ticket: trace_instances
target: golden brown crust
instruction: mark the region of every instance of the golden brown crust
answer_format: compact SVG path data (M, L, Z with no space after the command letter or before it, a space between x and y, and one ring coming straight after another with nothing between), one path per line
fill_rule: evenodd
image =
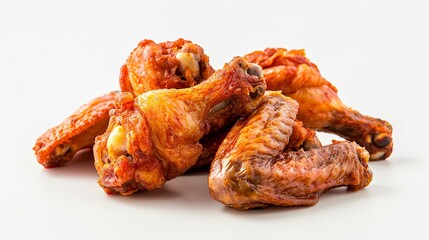
M388 158L393 151L392 127L387 121L360 114L359 112L344 105L336 94L329 88L325 86L315 88L307 88L301 89L289 96L301 103L298 118L302 120L306 126L322 131L334 133L351 141L355 141L366 149L370 154L370 160L380 160Z
M287 206L298 205L311 205L316 203L320 194L334 187L347 186L355 191L368 185L372 178L372 174L367 165L369 155L365 149L354 143L346 142L336 142L331 145L306 151L284 151L294 126L294 121L298 106L295 101L276 92L267 91L266 95L257 109L248 117L237 122L227 136L220 147L212 164L209 177L209 189L212 197L228 206L243 210L258 207L265 207L271 204Z
M145 40L141 41L128 58L126 63L121 67L119 84L122 91L127 91L132 92L136 96L150 90L165 88L179 88L190 87L195 85L211 76L214 71L210 65L209 60L201 47L189 41L183 39L179 39L175 41L157 44L150 40ZM69 118L64 121L61 125L49 130L38 139L34 148L39 162L46 167L54 167L61 166L72 159L73 155L80 149L92 147L94 142L94 138L105 131L107 127L109 119L108 112L113 106L115 92L99 98L95 99L78 110ZM185 68L180 68L181 61L175 57L178 53L182 53L190 54L198 59L199 66L197 72L193 72L189 69Z
M257 107L266 87L260 67L249 63L243 58L235 58L221 70L212 75L208 80L192 88L178 89L164 89L147 92L134 99L131 93L123 93L118 96L115 110L111 112L111 116L109 126L105 134L97 138L94 148L95 165L100 176L99 183L106 192L127 195L139 190L149 190L161 187L166 181L178 176L195 164L202 151L200 139L208 133L213 125L220 127L217 114L227 117L234 114L241 116L249 113ZM229 110L212 111L221 103L226 103L221 107Z
M283 48L268 48L263 51L256 51L245 56L250 62L258 63L262 66L265 79L267 83L267 89L272 90L281 90L286 95L298 101L300 106L297 118L303 122L305 126L314 129L334 133L351 141L355 141L360 145L366 148L371 153L370 160L377 160L389 158L393 148L392 131L392 126L386 121L361 114L357 111L350 108L343 104L337 95L337 89L328 81L322 77L316 65L306 58L304 50L287 50Z
M93 144L96 136L103 133L107 127L108 123L110 109L112 109L114 105L114 99L118 92L113 92L94 99L82 106L59 125L50 129L37 139L33 150L34 150L39 163L48 168L61 166L63 165L72 159L76 152L84 148L90 148Z

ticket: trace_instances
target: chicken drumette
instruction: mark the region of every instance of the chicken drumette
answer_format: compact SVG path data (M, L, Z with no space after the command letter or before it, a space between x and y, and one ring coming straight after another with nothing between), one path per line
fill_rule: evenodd
M243 210L251 208L267 206L271 204L287 206L298 205L312 205L317 203L320 194L332 188L340 186L347 186L351 189L358 190L368 185L372 178L372 174L367 165L369 154L365 149L352 142L337 142L324 147L309 150L289 151L285 149L293 130L294 121L298 110L298 105L296 101L284 96L279 92L273 92L267 91L260 105L252 114L238 121L233 127L219 148L211 167L208 183L211 196L215 199L230 207Z
M150 40L143 40L138 45L130 54L125 64L121 69L120 79L119 83L122 91L128 91L137 96L147 91L156 89L167 88L181 88L192 87L213 74L214 70L210 65L208 56L204 54L203 49L190 41L182 39L174 41L157 44ZM76 153L78 151L84 148L89 148L93 146L95 137L105 132L107 128L109 119L109 110L113 108L114 103L114 99L118 92L113 92L104 96L96 98L83 106L59 125L49 130L37 139L34 148L39 163L46 167L56 167L61 166L70 161Z
M135 98L129 93L125 93L118 97L115 109L112 111L108 129L103 135L97 137L94 148L95 165L100 177L99 183L107 193L119 193L125 195L131 194L139 190L150 190L162 187L165 182L180 175L195 164L202 151L200 139L209 132L212 126L221 127L225 119L232 115L243 116L253 111L260 102L266 87L261 68L255 64L250 64L243 58L235 58L221 70L212 75L208 80L191 88L181 89L166 89L147 92Z
M383 120L363 115L356 111L344 105L337 95L337 90L332 84L322 77L316 65L307 59L303 50L292 50L288 51L282 48L268 48L263 51L256 51L245 56L250 62L259 64L263 69L263 73L269 90L281 90L283 94L296 100L299 104L298 119L304 122L304 126L322 131L334 133L351 141L356 141L359 145L363 146L369 151L371 160L376 160L385 159L390 156L393 147L392 136L392 126L387 122Z

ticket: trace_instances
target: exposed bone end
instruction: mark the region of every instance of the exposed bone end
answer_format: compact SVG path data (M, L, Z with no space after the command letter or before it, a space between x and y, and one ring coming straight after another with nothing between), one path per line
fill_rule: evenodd
M370 153L370 160L373 161L379 160L383 160L387 158L391 155L393 147L393 140L391 134L392 133L383 132L381 133L374 133L373 135L369 134L365 136L364 141L359 144L361 144L367 148Z
M250 75L255 76L259 78L262 77L262 69L259 65L252 63L250 63L250 65L248 69L247 68L247 73Z
M116 158L127 153L127 146L126 148L127 140L126 132L123 126L118 125L113 128L108 138L107 143L108 154L112 157Z
M199 55L190 52L186 52L180 51L176 54L176 59L179 60L180 64L178 71L185 76L187 72L190 72L193 78L197 78L199 76L200 72L199 61L201 60Z
M386 133L381 133L379 134L378 134L373 137L373 141L376 146L382 148L386 147L391 143L392 139L390 135Z
M51 168L58 167L62 166L72 159L74 154L75 154L76 149L75 151L70 144L64 143L57 146L51 151L49 153L48 157L40 157L40 155L38 155L37 150L36 151L35 149L38 162L46 168Z
M260 78L263 76L263 72L261 66L260 66L257 64L252 63L248 62L245 58L236 57L234 60L238 66L248 74L252 76L254 76Z
M66 144L62 144L58 146L57 146L54 151L55 156L58 157L64 156L70 149L70 145Z
M265 91L265 87L261 85L256 87L255 87L252 92L249 93L250 97L253 99L259 98L263 96Z

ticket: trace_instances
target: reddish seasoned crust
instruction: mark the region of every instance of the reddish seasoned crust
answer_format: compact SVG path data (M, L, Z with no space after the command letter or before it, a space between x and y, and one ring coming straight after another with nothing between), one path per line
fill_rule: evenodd
M250 62L259 64L263 69L263 73L267 83L267 89L274 90L280 90L287 95L305 87L317 87L323 85L328 85L335 93L338 90L328 81L320 75L317 65L313 63L307 58L304 50L287 50L283 48L268 48L263 51L256 51L246 55L245 56Z
M149 138L150 134L145 115L141 113L134 106L134 97L129 93L123 93L117 97L116 108L111 112L112 116L110 120L109 125L105 133L97 137L94 146L95 167L100 176L99 183L106 193L120 193L124 195L128 195L139 190L152 190L160 187L164 184L166 180L162 163L155 155L152 142ZM120 125L124 127L129 134L129 143L128 154L120 156L116 159L110 159L107 147L108 138L112 130L116 125ZM139 172L149 173L151 178L150 184L146 181L135 181ZM115 167L106 167L105 164L111 164Z
M118 193L124 195L128 195L140 190L150 190L162 187L165 182L182 174L188 169L193 166L202 152L202 147L199 141L209 132L213 125L220 128L223 122L217 120L220 114L226 118L231 115L243 116L253 111L259 103L266 88L260 67L254 64L250 64L243 58L234 58L230 63L207 80L191 88L179 89L161 89L147 92L134 99L131 93L122 93L117 97L115 109L111 111L110 123L106 133L98 137L94 146L95 165L100 177L98 183L108 193ZM121 138L114 134L117 128L125 129ZM220 110L212 110L221 103L225 103ZM126 139L122 141L109 141L110 136L114 139Z
M393 149L392 126L388 122L381 119L363 115L357 111L344 105L336 94L328 87L324 86L317 88L305 88L289 95L300 103L298 118L302 120L306 126L322 131L334 133L348 140L353 141L364 147L370 154L370 160L380 160L385 159L391 155Z
M358 190L368 185L372 178L372 174L367 165L369 154L365 149L352 142L335 142L330 145L306 151L302 149L298 151L285 151L294 127L294 121L298 106L295 101L276 92L267 91L266 95L257 109L247 117L237 122L231 130L219 148L211 167L208 184L211 196L215 199L230 207L243 210L258 207L265 207L271 204L284 206L301 205L312 205L317 203L320 194L332 188L340 186L347 186L351 189Z
M315 148L319 148L322 146L319 140L316 135L316 132L312 129L304 127L302 122L297 119L294 123L291 136L290 137L289 142L285 147L284 151L296 151L301 149L308 150ZM219 147L222 143L231 129L232 125L231 127L227 127L213 133L206 135L200 142L203 147L203 151L196 163L191 169L199 168L204 167L210 165L214 158Z
M182 88L191 87L210 77L215 70L209 65L209 59L201 47L189 41L181 38L175 41L162 42L158 44L151 40L146 39L140 42L136 48L131 52L125 64L121 68L120 81L120 87L123 92L131 92L135 97L147 91L155 89L174 88ZM180 67L180 61L175 56L180 52L191 53L198 57L199 70L197 75L192 74L189 70L183 71Z
M163 88L181 88L193 86L206 79L214 72L213 68L210 66L208 57L204 53L203 49L190 41L179 39L175 41L157 44L150 40L145 40L141 41L136 49L129 56L126 63L122 66L119 81L122 91L130 91L137 95L141 94L146 91ZM95 99L82 107L60 125L49 130L38 139L34 148L39 162L46 167L55 167L60 166L71 160L73 156L79 149L92 147L95 137L105 131L109 122L108 112L113 106L113 99L117 92ZM199 59L199 71L197 76L192 74L189 70L183 71L176 70L181 63L175 57L178 52L195 54Z
M70 116L57 126L48 130L36 140L36 144L33 148L39 163L48 168L61 166L71 160L77 151L84 148L92 147L96 136L103 133L107 128L109 117L109 111L114 107L114 99L118 92L113 92L94 99L82 106Z
M244 56L251 62L260 64L263 69L263 73L267 83L267 90L281 90L282 93L298 101L300 106L297 118L303 122L305 126L317 130L334 133L348 140L353 141L364 147L369 151L371 160L379 160L389 158L393 148L392 131L392 126L386 121L376 118L363 115L357 111L344 105L337 95L337 89L321 75L316 65L306 58L304 50L287 50L283 48L268 48L263 51L256 51Z

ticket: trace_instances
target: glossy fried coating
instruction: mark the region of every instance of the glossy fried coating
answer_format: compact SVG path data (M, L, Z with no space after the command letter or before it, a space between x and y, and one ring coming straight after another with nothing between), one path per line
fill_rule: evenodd
M337 95L337 90L332 84L322 77L316 65L306 58L304 50L288 50L281 48L268 48L263 51L256 51L245 56L251 62L259 64L263 69L263 73L267 83L267 89L272 90L280 90L286 95L298 101L299 105L298 119L304 122L304 126L322 131L333 133L352 141L356 141L360 145L364 147L369 151L371 160L378 160L385 159L390 156L393 148L392 133L392 126L386 121L368 116L363 115L357 111L343 104Z
M212 75L209 79L191 88L179 89L166 89L149 91L135 98L129 93L123 93L117 98L115 110L111 112L111 116L108 129L104 134L96 138L94 149L95 164L99 177L99 184L108 193L119 193L125 195L131 194L139 190L150 190L162 187L166 181L174 178L180 175L196 163L197 159L202 153L202 147L199 142L210 130L212 124L219 125L217 119L234 115L242 116L250 113L256 108L262 97L266 87L261 68L255 64L250 64L243 58L236 57L221 70Z
M182 88L191 87L210 77L215 72L209 63L209 59L201 47L189 41L181 38L175 41L171 41L163 42L158 44L151 40L143 40L138 45L130 54L126 62L121 68L120 83L121 90L125 92L131 92L135 97L149 90L171 88Z
M290 137L289 142L285 147L284 151L296 151L301 149L308 150L321 147L321 143L317 137L316 132L312 129L304 127L302 122L297 119L294 123L292 133ZM197 168L204 167L210 164L213 160L219 147L222 143L231 129L231 126L219 130L211 134L206 135L200 142L203 147L203 152L192 169Z
M347 186L352 189L357 190L368 185L372 178L372 174L367 165L369 154L365 149L352 142L339 142L317 149L293 151L284 151L292 133L294 121L298 109L298 104L290 98L285 97L278 92L267 91L260 105L252 114L236 123L219 148L211 167L208 182L211 197L230 207L243 210L258 207L265 207L271 204L287 206L298 205L312 205L317 203L320 194L332 188L340 186Z
M82 106L59 125L50 129L37 139L33 149L35 152L38 162L47 168L62 166L63 165L72 159L76 152L82 149L92 147L96 136L101 134L107 129L109 117L109 111L114 107L114 99L118 92L113 92L94 99Z
M129 91L133 93L137 96L146 91L163 88L178 88L191 87L208 78L214 71L210 65L209 60L201 47L189 41L183 39L179 39L175 41L157 44L150 40L143 40L139 44L129 56L125 65L121 68L120 83L122 91ZM39 162L46 167L56 167L61 166L72 159L73 156L79 149L93 147L95 136L103 133L106 129L108 124L109 118L108 112L114 106L114 96L118 93L112 92L111 94L95 99L78 110L70 118L66 119L63 123L48 131L38 139L34 148Z
M131 52L126 62L121 69L120 81L121 91L132 92L135 97L149 90L169 88L174 88L178 89L195 86L210 77L215 72L209 63L209 58L201 47L187 40L181 38L175 41L171 41L163 42L158 44L151 40L146 39L140 42L136 48ZM194 167L201 167L210 164L221 142L226 135L228 129L223 129L223 126L231 124L237 120L237 116L233 115L217 114L218 118L212 120L210 132L212 133L202 138L203 152L199 159ZM227 111L227 109L222 110Z

